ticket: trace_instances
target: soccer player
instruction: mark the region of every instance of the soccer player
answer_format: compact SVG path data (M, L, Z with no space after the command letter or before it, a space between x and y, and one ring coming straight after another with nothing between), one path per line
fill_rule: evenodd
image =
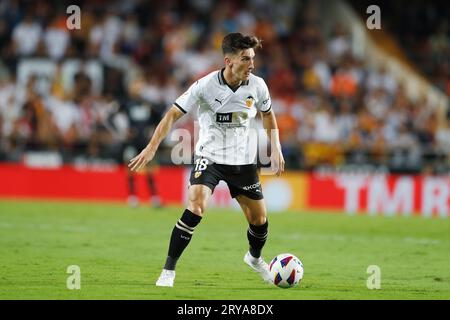
M148 136L150 132L153 132L161 117L156 107L142 101L134 99L127 108L130 125L128 138L126 142L123 154L124 161L129 162L134 156L137 150L144 148L148 142ZM157 159L153 158L150 166L147 167L144 173L151 196L150 202L153 207L158 208L162 206L157 187L156 189L155 174L158 169L158 164ZM128 177L127 181L129 194L128 199L128 204L132 207L137 207L139 204L135 179L136 178L134 173L127 171Z
M189 243L197 226L205 213L207 203L217 184L223 179L227 184L232 197L238 201L249 224L247 231L249 250L244 257L244 262L261 275L265 282L271 282L268 266L260 255L268 235L268 222L256 162L256 147L248 142L251 129L251 123L259 111L262 115L263 126L266 130L271 141L271 169L278 177L284 170L284 161L279 140L277 122L271 106L271 100L267 86L262 78L253 75L255 54L254 49L261 47L261 41L253 36L245 36L240 33L232 33L225 36L222 43L225 67L209 74L192 84L188 90L178 98L159 123L153 136L145 149L130 161L129 166L133 171L139 170L153 158L160 143L169 132L174 122L186 113L197 111L200 129L199 136L194 155L195 163L191 173L187 207L173 229L170 240L168 255L163 270L155 285L172 287L175 279L175 267L180 256Z

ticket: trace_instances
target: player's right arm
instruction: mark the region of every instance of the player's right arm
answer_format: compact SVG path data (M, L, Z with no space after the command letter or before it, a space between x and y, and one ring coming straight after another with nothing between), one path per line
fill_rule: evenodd
M158 125L150 141L147 146L143 149L139 155L130 160L128 167L133 171L138 171L143 168L146 164L152 160L162 140L167 136L171 129L174 123L185 114L177 106L172 106L161 120Z
M202 95L202 88L200 84L200 79L190 86L188 90L179 97L176 100L174 104L169 110L158 125L153 136L148 144L139 155L130 160L129 167L132 171L138 171L145 166L148 162L152 160L161 142L167 135L170 131L174 123L183 115L191 110L194 106L198 105L199 99Z

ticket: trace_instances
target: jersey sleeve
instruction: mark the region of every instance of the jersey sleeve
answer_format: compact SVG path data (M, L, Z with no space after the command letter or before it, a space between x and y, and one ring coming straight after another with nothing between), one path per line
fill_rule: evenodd
M269 112L271 109L271 99L269 91L267 86L264 80L262 79L261 78L258 87L258 99L256 105L257 109L262 112Z
M199 81L196 81L195 83L190 86L188 90L178 97L174 103L175 106L179 108L182 112L187 113L191 111L194 107L198 105L200 100L201 94L201 86Z

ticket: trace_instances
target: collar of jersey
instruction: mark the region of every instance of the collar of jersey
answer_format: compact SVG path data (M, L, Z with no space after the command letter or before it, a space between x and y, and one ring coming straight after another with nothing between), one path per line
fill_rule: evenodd
M223 73L225 69L226 68L222 68L218 73L218 75L219 83L222 85L226 85L234 92L236 92L239 87L244 85L248 85L249 84L249 80L245 81L242 82L239 86L235 87L230 86L226 81L224 77Z

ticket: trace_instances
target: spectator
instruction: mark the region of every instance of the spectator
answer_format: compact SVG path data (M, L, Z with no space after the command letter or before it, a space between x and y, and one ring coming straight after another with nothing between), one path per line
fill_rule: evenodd
M12 38L16 54L20 56L30 56L34 54L37 50L41 40L42 30L41 26L35 21L31 12L27 12L24 18L13 30Z
M65 12L57 6L50 17L50 5L45 1L34 11L24 11L16 1L0 2L0 76L11 73L11 80L0 83L0 146L3 157L10 155L15 159L29 148L58 149L71 162L74 156L110 157L121 163L118 155L129 140L129 126L133 126L136 105L150 105L152 116L158 118L181 92L187 83L217 67L221 60L216 53L224 32L238 30L257 34L262 38L265 49L255 62L255 73L268 79L274 107L280 118L280 132L288 166L295 168L355 162L391 165L393 169L401 169L407 159L418 169L425 154L444 153L447 127L439 128L434 105L425 100L411 101L402 84L387 71L386 65L376 68L352 55L352 39L342 26L335 26L331 35L321 34L320 5L313 1L288 1L282 6L270 1L229 2L197 1L162 3L141 1L125 2L112 6L105 4L84 2L82 29L68 31L65 27ZM448 26L437 19L436 23L429 21L423 24L424 33L406 27L397 29L406 34L401 43L408 43L408 34L418 35L417 47L407 51L414 53L433 83L444 91L449 91ZM38 55L54 61L45 66L39 64L18 74L17 64L21 59ZM53 81L52 91L35 90L34 85ZM404 23L419 21L414 15L420 15L420 10L413 10ZM16 78L30 79L23 93ZM88 68L91 61L97 62L100 68ZM72 87L71 75L77 71ZM193 132L192 126L179 123ZM72 58L77 62L68 63L66 58Z
M56 15L52 20L44 32L43 38L48 56L53 60L58 61L63 58L69 43L70 38L67 30L66 23L66 18L60 15Z

